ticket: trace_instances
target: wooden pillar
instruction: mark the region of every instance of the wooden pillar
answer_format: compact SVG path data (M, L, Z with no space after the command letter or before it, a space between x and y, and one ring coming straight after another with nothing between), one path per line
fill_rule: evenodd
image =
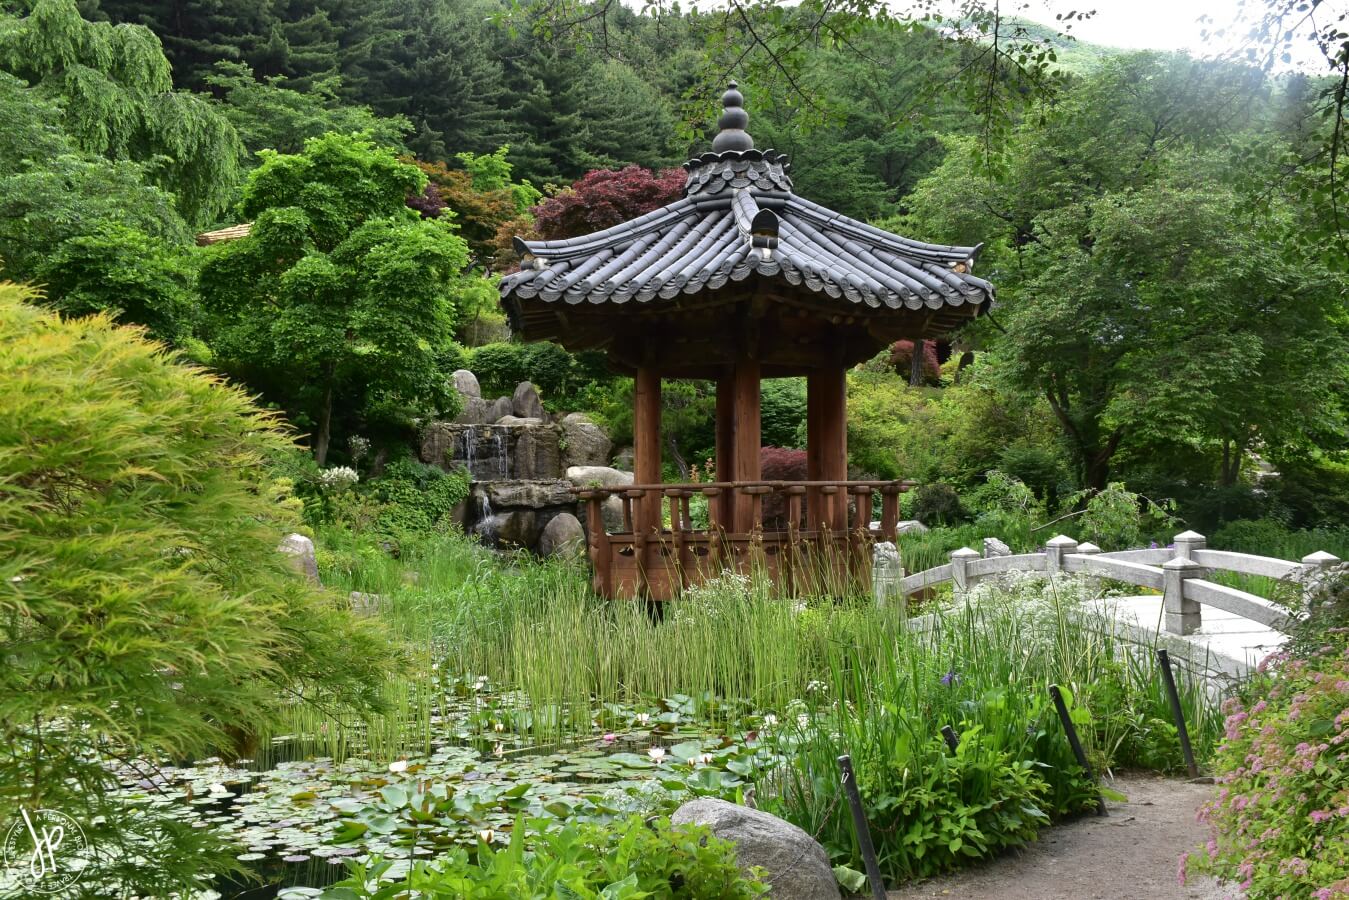
M761 479L760 364L758 360L742 356L736 363L734 373L734 435L735 481L756 481ZM735 503L735 532L746 533L760 523L754 521L754 507L753 498L738 491Z
M716 450L716 481L735 481L735 422L736 418L735 395L735 380L733 374L728 374L718 379L716 387L716 428L715 432ZM713 498L715 509L712 516L713 522L729 530L734 530L734 493L729 491L725 491Z
M635 380L634 409L634 480L637 485L656 484L662 482L661 461L661 383L659 373L650 366L638 367ZM635 533L648 534L660 528L662 496L659 492L652 491L638 500L633 515Z
M808 375L808 423L808 470L811 480L842 481L847 479L846 374L842 367L816 369ZM827 523L836 534L847 529L847 492L841 491L822 499L822 516L812 517L816 523Z
M806 420L807 442L807 481L820 481L824 478L820 461L821 439L821 419L820 412L822 403L821 392L822 383L815 372L810 372L807 378L807 409ZM819 530L827 518L825 514L826 499L818 488L808 489L806 500L807 528L813 530Z

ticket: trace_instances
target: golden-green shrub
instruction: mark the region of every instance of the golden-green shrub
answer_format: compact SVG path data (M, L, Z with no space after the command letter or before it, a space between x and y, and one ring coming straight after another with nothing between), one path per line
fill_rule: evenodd
M66 321L29 305L33 291L0 283L0 809L43 808L63 810L82 824L99 859L82 883L115 895L162 895L210 876L209 838L141 809L121 807L108 798L113 763L141 760L144 767L244 746L282 704L302 695L341 703L372 704L390 655L379 632L353 618L338 599L300 579L275 548L296 522L294 509L279 502L264 460L290 444L290 437L240 391L201 370L188 367L134 329L115 326L106 316Z

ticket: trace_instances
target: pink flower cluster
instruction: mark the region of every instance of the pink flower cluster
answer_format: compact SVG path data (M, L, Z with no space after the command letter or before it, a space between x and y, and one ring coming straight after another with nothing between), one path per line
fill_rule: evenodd
M1225 703L1225 737L1214 762L1220 791L1199 815L1213 833L1203 852L1183 856L1177 875L1183 881L1190 872L1202 870L1239 885L1251 900L1302 897L1349 900L1349 649L1325 647L1307 660L1278 655L1267 660L1252 691L1259 697L1248 708L1235 698Z

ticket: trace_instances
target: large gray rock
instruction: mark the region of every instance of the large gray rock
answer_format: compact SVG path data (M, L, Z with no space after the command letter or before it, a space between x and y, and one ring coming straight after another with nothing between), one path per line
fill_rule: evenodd
M544 527L539 538L537 550L542 557L573 557L583 552L585 545L585 534L580 522L573 514L563 512L553 517Z
M455 390L466 398L482 399L480 384L474 373L465 369L457 369L452 374Z
M536 387L531 382L522 382L516 386L512 398L513 415L522 418L531 418L544 419L546 415L540 396Z
M536 545L539 533L537 513L532 509L514 509L494 514L478 522L474 529L481 539L490 545L509 547L531 548Z
M596 487L620 487L633 484L633 473L603 466L573 466L566 469L565 477L574 486L581 489ZM623 512L622 501L616 496L611 496L602 503L602 516L605 530L610 533L619 533L626 530Z
M604 466L571 466L566 469L565 478L575 486L584 489L598 486L608 488L630 485L634 483L634 477L632 472Z
M575 466L604 466L608 461L612 445L604 430L580 413L571 413L561 420L563 452L562 465L567 468Z
M542 418L532 417L521 417L513 415L505 415L497 420L494 424L505 427L514 427L541 426L543 422Z
M555 426L519 426L512 450L512 476L521 479L558 479L562 473L561 442L560 430Z
M635 461L635 452L633 447L624 447L619 449L615 455L612 463L613 467L619 469L630 472L633 470Z
M708 826L716 836L734 843L738 862L743 871L759 865L767 872L765 879L771 886L770 896L776 900L839 900L841 895L827 855L822 847L805 831L770 814L717 799L702 798L682 804L670 818L673 825L694 824Z
M463 397L463 409L453 421L458 424L470 424L475 425L488 424L488 404L479 397Z
M499 422L502 418L513 415L513 405L510 397L498 397L488 405L486 419L489 424Z
M455 428L450 422L431 422L423 431L420 456L423 463L447 467L458 451L460 429Z
M277 550L286 555L292 567L316 586L320 584L315 548L311 539L298 533L293 533L285 536Z
M510 480L512 481L489 482L479 485L475 490L481 489L485 494L492 509L522 508L541 509L550 507L568 505L574 502L570 482L564 480L536 481Z

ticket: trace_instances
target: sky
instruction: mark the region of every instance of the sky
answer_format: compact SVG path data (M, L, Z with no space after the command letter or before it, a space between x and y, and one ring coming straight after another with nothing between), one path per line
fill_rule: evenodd
M1196 56L1216 56L1242 49L1251 13L1260 11L1264 4L1257 0L1247 0L1246 28L1238 20L1242 13L1240 0L1023 0L1026 9L1012 13L1051 26L1056 24L1055 15L1083 9L1095 10L1095 15L1083 21L1074 21L1070 33L1081 40L1128 49L1185 50ZM1299 34L1292 49L1295 53L1294 66L1323 68L1325 64L1305 34ZM1323 7L1326 13L1349 0L1324 0ZM1221 37L1204 37L1204 30L1214 31L1227 26L1229 33Z

